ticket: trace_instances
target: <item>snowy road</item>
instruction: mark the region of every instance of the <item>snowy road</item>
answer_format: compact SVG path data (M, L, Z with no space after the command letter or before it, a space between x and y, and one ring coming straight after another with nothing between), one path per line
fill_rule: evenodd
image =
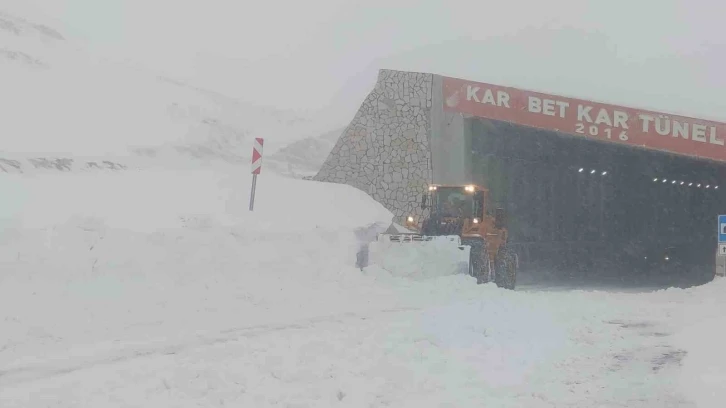
M599 293L529 294L507 293L488 287L480 299L420 310L403 309L377 313L350 314L300 321L295 324L232 329L215 337L193 338L184 343L136 346L82 359L61 357L26 368L20 367L0 373L0 398L6 407L35 407L52 399L60 407L93 406L244 406L267 407L290 406L342 406L453 407L490 405L506 407L570 406L585 407L686 407L691 406L677 391L679 364L685 352L670 342L671 329L665 322L647 318L653 309L663 304L642 302L631 296L618 297Z

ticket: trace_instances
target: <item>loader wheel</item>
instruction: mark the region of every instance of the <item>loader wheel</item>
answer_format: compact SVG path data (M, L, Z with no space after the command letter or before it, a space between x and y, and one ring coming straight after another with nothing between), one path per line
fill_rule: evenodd
M502 248L497 256L496 269L495 282L497 286L505 289L514 290L516 285L516 259L514 254L506 248Z
M477 239L468 239L462 240L462 244L470 246L470 250L469 267L470 275L477 278L477 283L480 284L489 282L489 264L488 253L485 249L485 244L483 240Z

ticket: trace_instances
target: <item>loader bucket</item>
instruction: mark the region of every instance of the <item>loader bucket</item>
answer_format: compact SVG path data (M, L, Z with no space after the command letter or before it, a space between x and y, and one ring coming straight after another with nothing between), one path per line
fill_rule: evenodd
M419 279L424 279L457 274L469 274L469 262L470 246L462 244L459 236L427 236L416 234L385 234L378 234L377 240L369 244L369 263L376 265L395 276Z

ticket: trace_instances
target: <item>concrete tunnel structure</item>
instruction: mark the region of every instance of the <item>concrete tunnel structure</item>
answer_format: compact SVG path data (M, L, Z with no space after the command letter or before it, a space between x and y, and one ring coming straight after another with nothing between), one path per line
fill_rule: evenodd
M365 191L394 214L394 221L403 224L409 215L420 221L426 214L419 203L429 184L478 184L490 189L490 207L503 207L507 211L511 244L519 255L523 269L585 274L598 269L621 268L647 255L649 247L682 247L690 266L713 278L717 247L717 215L726 213L726 182L726 124L716 122L529 91L431 74L381 70L376 84L326 159L314 180L348 184Z

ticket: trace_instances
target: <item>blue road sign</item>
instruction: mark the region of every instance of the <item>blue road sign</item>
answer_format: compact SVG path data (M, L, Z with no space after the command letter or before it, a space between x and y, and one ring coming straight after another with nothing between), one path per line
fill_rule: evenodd
M721 243L726 243L726 215L719 215L718 218L718 242Z

